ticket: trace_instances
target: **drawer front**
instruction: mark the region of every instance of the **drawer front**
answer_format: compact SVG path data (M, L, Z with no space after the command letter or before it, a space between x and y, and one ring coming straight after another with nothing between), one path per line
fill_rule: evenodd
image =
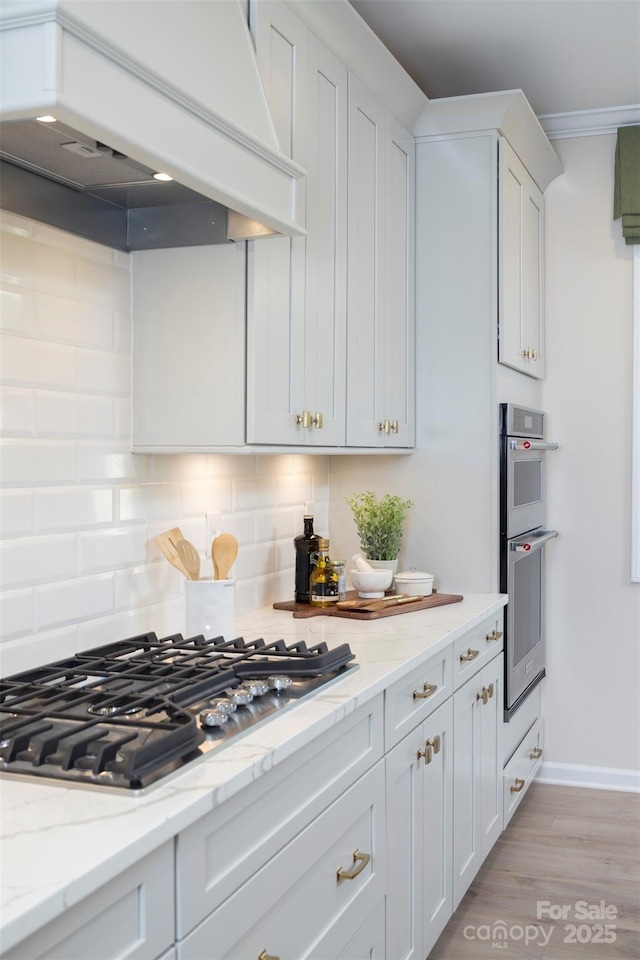
M99 957L103 960L147 960L151 957L159 957L174 944L174 925L173 842L170 841L51 922L11 950L2 954L4 960L82 960L89 957Z
M539 718L529 731L503 771L504 808L504 827L506 827L542 764L543 750L543 722Z
M498 653L503 649L503 612L484 621L477 627L469 631L455 642L453 646L453 667L454 689L456 690Z
M178 945L178 960L256 960L261 954L286 960L335 956L356 932L385 893L384 765L381 761L335 802L240 889ZM339 869L354 876L338 879ZM322 942L322 953L317 952Z
M385 960L385 902L383 898L347 945L338 955L337 960ZM324 958L330 955L325 951L318 952L318 957Z
M536 720L542 716L541 692L546 681L542 680L530 693L512 716L509 721L503 723L504 765L512 758L523 739L532 727Z
M385 693L385 748L387 752L394 746L419 723L428 716L450 696L453 690L452 681L452 650L450 644L446 649L431 657L407 676L389 687Z
M177 919L178 939L182 938L246 881L383 755L383 704L381 695L341 721L313 742L179 835L177 846Z

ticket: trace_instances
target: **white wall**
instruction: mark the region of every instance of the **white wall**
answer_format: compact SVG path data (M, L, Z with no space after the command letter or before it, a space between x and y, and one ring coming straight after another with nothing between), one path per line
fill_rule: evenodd
M622 241L620 221L612 222L615 134L553 141L566 171L547 191L547 378L543 386L543 404L549 415L549 433L561 443L561 449L548 460L548 523L559 528L562 536L547 553L547 603L548 671L544 697L546 719L545 757L554 762L640 769L640 584L630 582L631 474L632 250Z
M184 630L183 579L159 553L152 537L176 524L204 553L206 546L205 510L221 510L223 529L236 534L241 549L234 569L238 613L293 595L293 536L302 529L304 503L314 500L318 532L328 531L328 462L324 456L148 456L130 454L131 330L129 256L4 212L0 218L2 249L0 373L1 412L0 569L0 650L3 675L151 629L160 635Z

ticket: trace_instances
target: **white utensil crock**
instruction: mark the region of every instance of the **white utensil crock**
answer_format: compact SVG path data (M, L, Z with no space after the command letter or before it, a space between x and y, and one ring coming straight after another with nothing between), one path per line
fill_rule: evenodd
M235 638L235 579L225 580L185 580L186 636L202 635L208 639L222 636L226 641Z

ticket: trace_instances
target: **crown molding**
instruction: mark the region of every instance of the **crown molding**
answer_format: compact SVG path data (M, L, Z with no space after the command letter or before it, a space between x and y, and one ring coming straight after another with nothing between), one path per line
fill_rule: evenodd
M539 121L550 140L566 138L599 135L615 133L620 126L640 124L640 104L606 108L598 110L587 110L563 113L543 115L538 117Z

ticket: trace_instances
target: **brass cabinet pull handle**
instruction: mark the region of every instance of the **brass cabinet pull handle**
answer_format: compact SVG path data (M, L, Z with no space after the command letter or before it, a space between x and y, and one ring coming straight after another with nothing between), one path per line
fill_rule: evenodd
M354 851L353 858L354 864L358 864L352 870L347 871L342 868L337 869L337 881L344 880L351 880L358 876L364 869L370 860L370 854L360 853L357 849Z
M439 734L430 739L426 740L425 747L417 751L418 760L423 757L426 764L432 763L433 753L439 754L441 747L441 739Z
M525 780L516 777L515 784L511 785L510 790L512 793L516 793L521 792L525 784Z
M315 416L311 418L311 423L318 429L323 429L323 414L320 412L316 412Z
M459 658L461 663L471 661L475 659L479 655L480 651L478 650L473 650L469 647L465 654L461 654Z
M486 642L493 642L498 640L503 637L503 633L494 629L491 633L486 635Z
M391 433L397 434L399 430L399 425L397 420L392 420L390 424L390 429Z
M300 425L304 428L310 428L312 425L312 419L310 411L303 411L302 414L296 414L295 421L296 421L296 425Z
M488 697L489 699L493 698L494 694L494 685L492 681L488 686L487 691L488 689Z
M266 951L267 950L263 950L260 955L259 954L258 960L280 960L280 958L273 955L269 955Z
M530 759L535 760L541 758L543 754L543 748L536 747L532 749L530 755Z
M435 737L426 741L426 745L433 748L434 753L439 754L441 747L441 740L440 735L436 735Z
M429 697L435 693L438 689L438 685L425 682L423 685L423 691L413 690L413 699L425 699Z
M483 687L481 692L476 692L476 700L482 700L484 706L488 701L488 689L485 687Z
M388 434L391 430L391 424L389 420L385 420L378 423L378 428L380 432L384 432Z

